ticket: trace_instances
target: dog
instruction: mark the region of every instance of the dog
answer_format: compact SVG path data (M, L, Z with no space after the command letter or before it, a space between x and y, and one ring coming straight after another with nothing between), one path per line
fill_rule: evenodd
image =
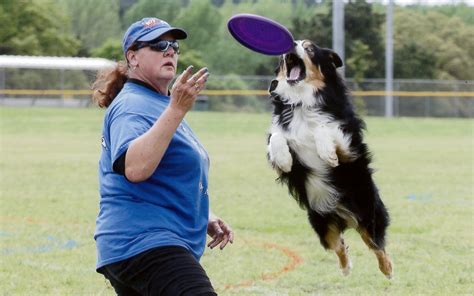
M344 66L341 58L332 50L319 47L308 40L299 40L294 42L294 49L279 57L279 64L275 72L276 77L271 83L269 89L273 107L272 121L268 137L267 157L271 165L277 172L279 181L288 186L289 192L307 213L310 224L319 237L321 245L327 250L332 250L337 254L343 275L348 275L352 266L342 234L348 228L356 229L367 246L375 253L381 272L390 279L393 273L391 260L385 251L385 242L386 229L389 224L389 214L380 197L372 176L373 171L369 166L371 162L371 154L363 139L364 122L354 111L345 82L337 72L337 68Z

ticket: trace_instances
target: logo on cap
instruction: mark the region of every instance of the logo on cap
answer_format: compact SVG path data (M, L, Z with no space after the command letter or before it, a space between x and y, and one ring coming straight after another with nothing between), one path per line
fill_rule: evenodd
M151 19L143 20L142 25L143 23L144 28L148 28L153 27L161 23L162 21L156 18L149 18Z

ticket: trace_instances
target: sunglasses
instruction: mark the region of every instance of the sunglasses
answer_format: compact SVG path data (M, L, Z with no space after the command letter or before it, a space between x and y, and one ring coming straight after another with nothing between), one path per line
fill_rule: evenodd
M149 47L151 50L159 52L166 52L170 46L174 51L176 54L180 54L180 50L178 41L174 40L173 41L163 40L157 40L159 41L151 42L144 42L138 43L136 48L137 50L145 47Z

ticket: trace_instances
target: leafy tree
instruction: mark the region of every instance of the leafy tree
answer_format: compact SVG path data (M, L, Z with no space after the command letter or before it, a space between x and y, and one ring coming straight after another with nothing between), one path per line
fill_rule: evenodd
M384 16L373 10L371 5L364 0L351 0L345 6L345 14L344 18L345 36L346 74L349 78L356 74L365 77L383 77L384 67L384 51L381 30L381 25L384 21ZM294 17L292 27L293 33L297 39L307 39L311 40L321 47L332 48L332 3L328 1L324 9L315 10L314 16L307 18ZM359 57L353 57L354 51L356 55L361 55L360 49L364 46L364 55L369 56L370 61L366 60L368 64L363 66L363 72L359 69L355 69L354 66L360 67L363 62ZM357 66L353 63L358 58Z
M209 29L212 31L211 42L208 41L208 48L203 56L212 71L218 74L227 74L234 73L242 75L272 75L274 69L277 63L276 58L255 53L239 44L230 34L227 28L227 20L232 16L238 13L246 12L250 12L273 19L289 27L291 23L292 15L297 14L304 16L310 14L303 9L305 8L300 0L295 4L289 1L278 0L278 1L261 0L257 1L239 1L238 5L231 1L227 1L215 12L219 14L221 22Z
M183 72L189 65L193 65L196 70L206 66L206 64L202 56L201 52L190 48L186 43L181 42L180 44L181 52L178 61L177 73L179 74Z
M124 56L121 43L121 40L117 39L113 39L109 38L99 47L92 50L92 56L96 57L100 57L116 61L124 60Z
M412 5L408 7L412 11L422 14L426 14L429 12L437 12L446 16L460 18L462 22L468 25L474 25L474 7L470 6L465 3L460 3L455 5L451 4L438 5L434 6L418 5Z
M62 4L68 12L71 23L71 31L81 42L82 46L80 50L80 55L88 57L93 49L102 46L105 41L110 38L120 38L120 34L122 30L119 15L119 0L103 0L99 1L95 0L83 0L79 1L75 0L60 0Z
M195 50L201 51L203 53L211 53L215 45L216 37L216 31L221 25L223 21L218 9L211 5L210 1L193 1L189 6L182 10L176 21L177 26L182 27L188 33L188 37L185 42L187 46Z
M332 12L327 9L324 12L320 11L316 11L312 17L308 18L304 18L294 17L292 20L292 32L296 40L297 39L306 39L310 40L315 43L320 47L331 48L332 46Z
M426 52L414 42L406 43L395 50L394 57L394 78L406 78L429 79L434 79L436 75L436 58L432 52Z
M376 62L372 59L372 53L369 48L369 46L364 43L360 40L355 40L352 45L352 52L350 58L346 59L346 66L352 70L353 75L351 76L356 83L361 83L365 76L365 74Z
M474 74L472 70L474 66L474 26L464 24L459 18L446 16L437 12L430 12L426 14L421 14L409 9L397 9L394 16L394 49L395 69L394 77L399 78L453 79L463 80L468 79L474 79Z
M125 13L124 20L124 29L128 28L128 26L134 22L139 20L145 17L156 17L175 25L175 20L181 10L182 6L182 1L170 0L140 0L135 4Z
M367 49L370 54L370 58L366 61L371 64L366 68L365 77L384 77L384 49L383 36L381 31L382 25L385 21L385 15L375 12L372 5L366 2L366 0L351 0L345 7L344 25L346 34L345 35L345 53L347 57L353 57L354 44L359 41L367 46ZM357 70L349 66L347 68L346 75L350 77L354 76Z
M67 28L68 21L66 16L62 14L53 1L23 0L2 0L0 3L0 20L2 24L0 31L0 54L31 55L68 56L77 54L80 42L72 36L68 35L64 28Z

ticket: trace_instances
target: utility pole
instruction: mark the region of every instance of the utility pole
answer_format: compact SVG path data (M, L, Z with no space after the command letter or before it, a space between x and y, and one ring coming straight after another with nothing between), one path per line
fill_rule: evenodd
M394 114L393 109L393 61L393 0L389 0L387 5L386 16L386 37L385 60L385 89L386 93L385 100L385 117L393 117Z
M332 11L332 25L333 31L332 36L333 42L333 46L334 51L338 54L345 64L344 37L344 0L333 0ZM338 69L343 77L345 76L344 67Z

